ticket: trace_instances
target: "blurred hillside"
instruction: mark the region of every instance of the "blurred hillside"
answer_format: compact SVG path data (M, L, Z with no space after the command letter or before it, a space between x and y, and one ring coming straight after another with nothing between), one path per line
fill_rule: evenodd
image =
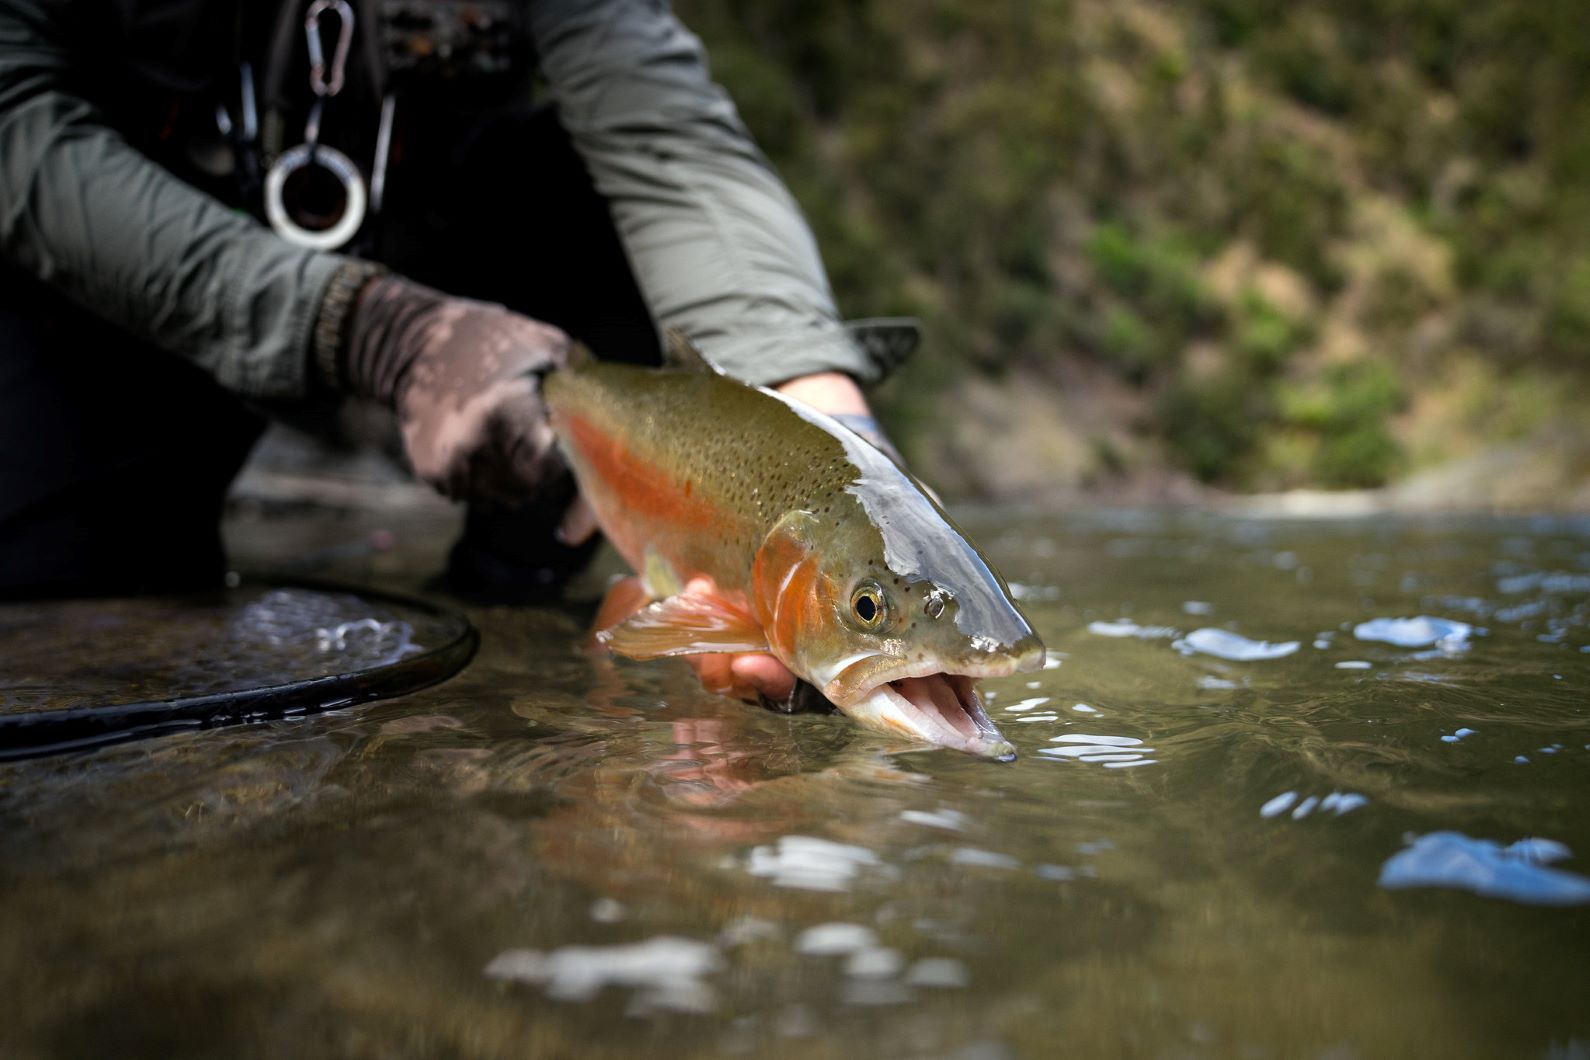
M1373 487L1419 475L1449 491L1529 492L1520 504L1590 500L1590 16L1578 0L1349 0L1325 6L1262 0L1052 0L1011 5L945 0L678 0L677 12L707 43L716 74L812 219L847 315L918 314L927 326L925 350L880 397L885 416L924 476L955 492L1047 497L1095 487L1149 496L1196 492L1195 482L1233 490Z

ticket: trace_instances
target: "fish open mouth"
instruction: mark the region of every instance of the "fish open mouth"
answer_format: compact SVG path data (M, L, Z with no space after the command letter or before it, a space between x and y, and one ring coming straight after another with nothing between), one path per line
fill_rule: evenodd
M900 735L1000 761L1014 760L1016 752L987 715L975 684L980 678L1008 676L1040 667L1044 658L1041 645L1019 653L957 662L960 674L941 670L942 660L919 660L912 662L874 654L849 661L821 691L836 707L861 725L887 734Z
M885 681L837 706L841 711L867 727L1003 761L1015 759L1016 751L987 716L973 676L940 672L903 675Z
M908 722L911 735L981 756L1006 761L1016 758L1016 750L1002 735L987 715L972 676L939 673L925 676L900 678L880 686L873 694L887 697L892 708L886 715Z

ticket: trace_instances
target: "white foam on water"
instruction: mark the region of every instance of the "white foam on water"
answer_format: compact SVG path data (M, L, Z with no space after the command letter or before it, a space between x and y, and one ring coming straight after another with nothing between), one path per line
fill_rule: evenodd
M1274 817L1288 810L1296 800L1299 792L1289 791L1280 794L1266 801L1260 808L1260 815L1264 818Z
M1088 631L1096 635L1115 638L1160 639L1175 637L1179 631L1171 627L1163 626L1142 626L1128 619L1121 619L1114 622L1093 621L1088 625Z
M368 655L382 665L425 650L412 642L413 629L408 623L400 621L383 622L373 617L368 617L314 630L317 650L323 653L355 652ZM278 644L281 638L272 636L266 639Z
M963 813L953 809L941 808L935 811L907 810L900 812L900 819L912 823L955 831L963 830L967 819Z
M639 991L635 1000L640 1007L695 1012L710 1011L716 1004L715 993L701 978L723 969L724 961L716 946L696 940L672 936L660 936L641 942L608 946L566 946L547 952L525 949L509 949L496 956L483 970L488 978L540 985L548 997L569 1001L591 1001L608 985L631 987Z
M951 861L955 864L969 866L1005 869L1012 869L1022 867L1019 861L1007 855L977 848L958 848L952 853Z
M1446 655L1467 650L1474 627L1464 622L1429 616L1418 616L1413 618L1379 618L1357 624L1352 632L1358 640L1386 643L1405 648L1434 647Z
M747 856L746 869L753 876L770 879L775 886L812 890L838 892L847 890L864 869L888 870L875 853L865 848L813 837L795 835L781 837L775 845L754 847Z
M1300 642L1294 641L1276 643L1254 640L1230 631L1206 626L1193 631L1174 641L1172 646L1185 655L1204 654L1231 661L1259 661L1281 658L1295 653L1300 648Z
M1369 804L1368 797L1358 793L1350 793L1332 792L1324 797L1320 802L1319 809L1321 813L1332 809L1337 817Z
M824 956L847 955L863 949L876 946L878 942L876 934L872 929L864 925L842 922L832 922L814 926L803 931L795 940L794 948L797 953L810 956Z
M1185 614L1192 615L1201 616L1210 614L1213 610L1212 604L1204 601L1189 600L1182 603L1181 608Z
M1100 713L1096 708L1084 703L1075 703L1071 709L1075 712L1094 715Z
M1474 838L1456 832L1442 831L1409 838L1409 845L1389 858L1382 867L1378 883L1386 888L1439 887L1467 890L1480 895L1530 904L1564 906L1590 903L1590 877L1548 866L1571 855L1567 846L1550 839L1527 838L1506 846L1494 841Z
M1267 819L1277 817L1291 810L1291 819L1300 820L1316 812L1322 814L1333 811L1337 817L1367 805L1370 800L1364 795L1357 793L1333 791L1323 796L1310 795L1299 801L1300 791L1287 791L1270 798L1259 809L1260 816Z
M891 948L878 946L871 946L852 951L846 959L843 970L847 977L855 979L891 979L898 975L905 967L905 959L899 952Z
M1469 728L1463 727L1450 734L1442 735L1440 738L1442 742L1451 743L1457 743L1469 736L1477 734L1476 730Z
M1052 713L1041 713L1022 716L1011 720L1020 723L1043 722L1051 722L1059 720L1059 715Z
M1341 670L1367 670L1372 669L1373 664L1369 661L1355 660L1336 662L1335 668Z
M1052 697L1044 696L1037 696L1021 700L1003 708L1006 712L1019 713L1030 711L1049 702Z

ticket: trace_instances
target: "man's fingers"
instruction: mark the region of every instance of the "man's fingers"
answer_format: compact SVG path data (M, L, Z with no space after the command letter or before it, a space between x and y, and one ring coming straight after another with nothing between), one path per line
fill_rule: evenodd
M793 694L796 682L793 674L774 656L765 653L715 654L684 656L707 691L755 703L762 697L772 700L786 700Z
M696 673L698 679L706 690L715 694L747 698L738 693L735 687L731 667L731 656L724 654L702 654L683 657Z
M788 699L794 692L796 679L784 664L772 655L763 653L749 653L732 656L730 667L737 684L749 686L766 698L780 701Z

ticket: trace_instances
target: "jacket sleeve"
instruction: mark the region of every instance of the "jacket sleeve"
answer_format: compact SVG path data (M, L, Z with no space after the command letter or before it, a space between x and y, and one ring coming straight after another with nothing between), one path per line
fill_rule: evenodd
M58 4L43 0L0 0L0 256L98 315L163 348L197 363L230 389L253 397L298 397L306 392L309 338L321 294L342 258L292 246L250 219L190 187L141 154L110 128L92 103L73 91L74 64L84 60L74 52Z
M725 92L710 80L701 43L678 22L661 0L531 0L530 19L534 42L561 120L601 192L607 199L643 295L658 324L683 330L724 372L748 382L768 385L816 371L843 371L869 383L889 367L871 346L855 342L840 321L814 238L797 206L745 129Z

